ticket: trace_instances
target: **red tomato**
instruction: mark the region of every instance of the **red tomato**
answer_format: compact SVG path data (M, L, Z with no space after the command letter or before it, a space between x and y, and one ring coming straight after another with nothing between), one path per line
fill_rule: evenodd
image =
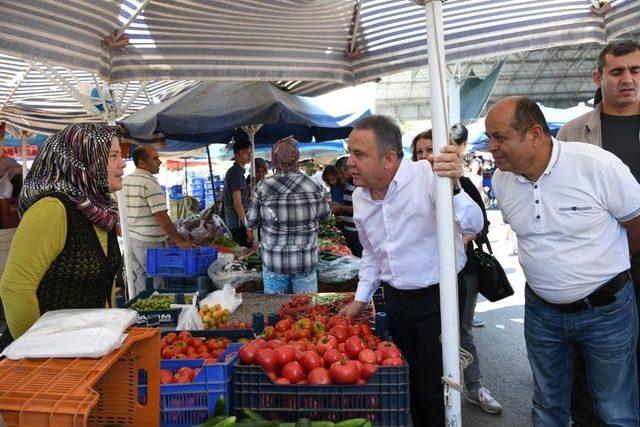
M169 348L166 348L162 350L162 359L169 359L174 356L173 350Z
M339 343L342 343L346 341L349 336L349 327L345 325L340 324L338 325L333 327L329 332L329 334L335 336Z
M258 349L257 345L252 342L247 344L246 344L240 349L239 354L240 359L242 363L248 365L253 364L255 355Z
M274 371L276 364L276 355L274 350L268 348L264 348L258 350L255 354L254 361L264 369L265 371L270 372Z
M304 352L301 359L301 363L305 369L306 372L310 372L312 370L323 366L323 360L317 352L308 350Z
M177 375L179 375L187 377L190 380L188 381L192 381L195 376L194 370L188 367L182 367L177 371Z
M251 341L251 343L256 345L257 349L259 349L267 347L267 343L264 339L260 338Z
M345 345L345 352L350 359L357 359L360 352L364 347L361 339L357 336L351 336L346 340Z
M169 384L174 382L174 378L172 373L170 371L166 370L161 370L160 373L160 384Z
M191 382L189 378L188 377L176 374L175 376L174 374L174 382L177 383L187 383Z
M340 343L338 346L338 350L342 353L345 353L345 343Z
M362 349L358 355L358 359L361 363L366 364L377 364L378 360L376 353L372 350L368 349Z
M349 335L352 336L356 336L360 334L361 330L359 325L353 325L349 326Z
M366 323L361 323L359 324L361 331L362 335L367 336L372 335L372 331L370 326Z
M192 338L192 342L191 345L196 348L204 344L203 340L199 338Z
M327 351L333 349L337 349L338 343L337 339L333 336L325 336L317 342L317 350L318 354L323 355Z
M396 347L388 347L390 348L386 348L385 353L386 359L391 358L396 358L401 359L402 357L400 350Z
M402 359L394 357L390 358L385 359L382 363L382 366L401 366L404 364L403 363Z
M281 320L280 320L276 323L275 328L277 331L284 332L288 331L291 327L292 326L292 322L288 319L283 319Z
M287 341L291 341L295 339L295 332L292 330L288 330L284 332L283 339Z
M366 380L360 377L360 378L357 379L356 384L359 385L364 385L366 384Z
M173 333L169 333L162 339L168 343L166 344L171 344L175 342L178 338L177 334Z
M188 342L188 340L192 337L190 332L186 331L181 331L180 333L179 331L178 338L181 340Z
M341 353L337 350L336 349L333 349L326 351L323 356L323 359L325 363L325 366L329 367L334 363L342 359L343 357Z
M303 367L300 363L296 361L292 361L284 365L282 369L282 376L288 380L292 383L297 383L305 378L305 372Z
M329 369L330 377L333 383L346 385L349 384L354 384L360 376L357 365L352 361L343 359L343 360L333 363Z
M313 369L309 372L307 376L307 380L308 384L322 385L331 384L331 380L329 372L326 368L318 367Z
M205 345L201 345L197 347L196 348L196 353L201 354L199 353L204 353L209 351L208 347Z
M275 349L276 355L276 367L282 367L287 363L295 360L296 352L293 346L289 345L283 345Z
M174 359L186 359L188 358L185 354L179 353L175 355L171 358Z
M206 358L208 359L204 360L203 364L206 365L214 364L218 363L217 358Z
M386 357L386 353L384 349L379 347L378 348L375 352L378 360L378 364L381 364L382 362Z
M299 351L306 351L307 347L305 343L301 341L293 341L289 342L289 344Z
M279 379L278 377L275 381L276 384L280 384L287 385L291 384L291 383L287 378L281 377Z
M352 361L356 366L358 369L358 374L360 378L362 370L363 369L363 365L360 361L356 360L352 360Z
M365 363L367 364L363 364L361 371L361 378L368 380L375 372L378 368L379 366L376 364L371 364Z
M265 327L262 334L262 338L267 341L271 340L271 339L275 338L276 332L274 327L272 326L268 326L266 327Z
M269 341L268 340L267 347L274 350L279 347L285 344L281 341L277 339L273 339Z
M301 362L303 356L303 352L298 350L296 350L295 353L295 360L299 362Z

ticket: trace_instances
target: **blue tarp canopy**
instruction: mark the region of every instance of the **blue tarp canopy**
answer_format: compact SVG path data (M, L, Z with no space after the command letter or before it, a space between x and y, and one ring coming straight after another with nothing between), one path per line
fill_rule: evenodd
M21 143L20 139L16 138L8 133L6 133L4 138L2 142L3 145L9 147L21 147ZM43 145L47 138L47 136L43 135L35 135L27 138L27 145L35 145L39 147Z
M371 114L368 108L340 115L333 115L314 103L312 99L287 93L268 82L202 82L171 98L145 108L129 116L121 122L133 138L141 142L157 140L163 138L178 151L216 143L228 143L234 136L247 138L241 126L258 124L262 126L255 136L255 143L272 143L285 136L292 135L300 142L333 140L346 138L351 130L350 125L361 117Z

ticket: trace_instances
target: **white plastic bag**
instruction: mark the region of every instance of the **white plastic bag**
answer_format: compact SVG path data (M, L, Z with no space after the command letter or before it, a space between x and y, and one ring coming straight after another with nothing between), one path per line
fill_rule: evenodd
M339 283L347 281L357 277L362 263L362 259L354 256L344 256L332 261L319 260L317 267L318 281L326 283Z
M228 309L232 314L242 303L242 294L237 294L235 289L236 288L230 285L226 285L222 290L215 291L208 295L199 302L200 308L205 304L210 307L214 306L215 304L219 304L224 309Z
M205 329L201 318L198 312L198 308L193 305L183 305L181 313L179 315L176 330L201 330Z
M222 289L228 285L232 286L235 288L245 283L252 281L262 282L262 273L257 271L247 269L242 263L234 262L231 254L226 254L218 253L218 259L211 264L208 269L208 274L214 284L218 289Z
M121 346L126 336L124 332L128 327L136 323L139 314L135 311L128 309L70 309L68 310L56 310L47 312L26 332L7 347L2 354L10 359L35 358L73 358L77 357L100 358Z

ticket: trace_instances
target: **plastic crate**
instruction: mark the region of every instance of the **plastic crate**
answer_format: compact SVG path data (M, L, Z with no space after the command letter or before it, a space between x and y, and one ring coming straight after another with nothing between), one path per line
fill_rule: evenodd
M159 368L160 362L159 352L160 344L158 329L131 328L122 346L103 358L25 359L16 361L7 359L0 361L0 414L9 427L19 426L78 427L111 425L130 426L153 426L159 423ZM137 394L140 373L145 374L151 388L146 391L145 404L140 404Z
M233 374L238 352L243 344L237 343L231 343L218 359L218 363L205 365L203 359L161 360L161 369L167 369L174 373L182 367L202 368L200 372L191 383L181 384L166 384L160 385L160 426L188 426L203 423L213 415L218 398L224 396L226 403L226 410L228 414L233 408ZM139 395L144 397L147 387L144 383L144 378L140 378ZM224 360L229 354L233 354L229 361Z
M399 427L409 425L409 368L406 363L402 366L381 366L368 381L366 385L282 385L274 384L261 367L254 365L246 366L237 361L234 373L234 406L236 415L240 417L244 409L255 410L268 419L279 419L287 421L294 421L301 417L317 420L338 421L354 418L368 418L374 426Z
M203 297L214 289L211 279L207 276L203 275L203 276L179 278L173 277L169 277L165 279L163 287L163 292L186 293L191 293L198 292L201 299Z
M176 326L178 322L178 318L182 308L175 308L175 309L148 311L138 311L139 316L137 325L142 326L151 325L168 326ZM183 293L169 293L159 292L160 295L175 295L177 304L182 304L186 295L193 296L192 304L197 306L198 292L185 294ZM141 299L150 297L154 291L152 290L147 290L142 292L124 304L124 308L129 308L137 301Z
M190 277L206 275L209 265L217 259L217 250L212 247L204 247L200 248L189 249L173 248L151 248L147 249L147 273L152 276L173 277Z

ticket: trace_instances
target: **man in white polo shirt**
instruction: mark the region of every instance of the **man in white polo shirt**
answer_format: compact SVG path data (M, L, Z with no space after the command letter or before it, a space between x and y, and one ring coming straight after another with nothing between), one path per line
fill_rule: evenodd
M167 212L166 198L159 183L154 175L159 173L159 168L162 163L157 152L153 147L141 145L134 150L132 155L136 170L123 179L123 189L126 201L127 221L130 234L130 241L132 252L130 259L134 275L136 295L145 290L145 281L148 276L146 272L146 252L148 248L157 247L163 247L166 240L170 239L181 248L188 248L193 246L191 241L184 239L178 232ZM154 278L154 287L158 288L163 278Z
M637 372L635 349L638 333L636 303L629 273L630 255L640 247L640 186L627 167L614 155L598 147L575 142L560 142L552 138L547 124L537 104L527 98L513 97L497 102L486 117L486 131L489 138L488 150L492 153L498 169L494 175L492 185L505 222L509 224L518 237L518 254L527 282L525 293L525 340L535 385L532 414L534 426L565 426L569 424L572 371L575 349L582 349L586 361L589 385L597 414L605 425L639 426Z

